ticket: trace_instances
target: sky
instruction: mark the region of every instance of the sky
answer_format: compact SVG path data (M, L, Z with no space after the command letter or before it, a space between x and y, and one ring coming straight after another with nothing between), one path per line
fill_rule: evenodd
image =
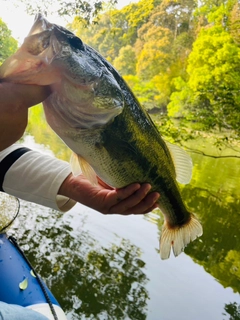
M32 25L34 20L34 16L29 16L24 10L24 6L20 4L16 7L12 1L8 1L0 0L0 18L6 23L8 27L12 32L12 36L21 44L28 33ZM48 16L48 20L53 23L56 23L64 26L67 23L62 19L56 16ZM118 9L128 4L133 2L137 2L139 0L118 0Z

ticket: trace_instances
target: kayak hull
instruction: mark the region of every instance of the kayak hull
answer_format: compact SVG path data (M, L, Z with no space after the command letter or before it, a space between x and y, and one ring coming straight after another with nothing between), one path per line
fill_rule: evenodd
M57 314L59 320L65 320L67 319L63 311L54 296L40 277L36 277L29 263L17 245L5 234L0 234L0 301L10 304L15 304L24 307L32 309L43 314L50 319L54 319L50 306L51 304Z

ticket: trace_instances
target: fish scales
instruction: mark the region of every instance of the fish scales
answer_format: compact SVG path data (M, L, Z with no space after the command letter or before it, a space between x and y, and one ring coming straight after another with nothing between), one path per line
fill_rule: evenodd
M188 211L182 199L176 179L181 182L188 183L191 177L191 160L187 154L177 147L165 142L152 121L121 76L99 53L85 44L71 32L62 27L52 24L39 13L28 36L19 50L11 57L6 60L0 68L0 79L17 83L24 83L51 86L52 93L43 103L47 121L52 128L75 154L71 161L73 172L79 172L78 168L79 164L83 172L90 180L97 181L96 176L109 185L118 188L137 182L142 183L149 182L152 187L151 192L156 191L160 193L158 204L164 216L165 220L160 239L160 254L162 259L169 258L171 247L175 256L182 252L185 246L202 234L202 228L195 215Z

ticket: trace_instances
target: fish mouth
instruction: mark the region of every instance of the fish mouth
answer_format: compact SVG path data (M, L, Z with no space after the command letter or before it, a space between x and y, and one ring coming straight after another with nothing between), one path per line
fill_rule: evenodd
M33 25L30 30L27 36L27 37L32 36L32 35L41 33L43 31L47 30L51 30L53 28L54 24L50 23L44 16L41 12L40 12L36 14L35 17Z
M53 59L60 61L62 57L67 56L65 57L71 56L72 52L70 51L77 51L84 50L85 46L82 41L71 32L64 28L55 24L50 23L41 13L37 13L34 23L31 29L20 48L10 57L4 62L0 68L0 82L11 82L20 84L51 85L59 82L61 70L59 69L63 68L63 64L55 66L51 64Z
M34 23L28 35L19 49L0 66L0 82L11 82L21 84L50 85L58 81L59 73L56 69L50 67L50 62L56 54L58 49L56 46L51 45L51 40L56 26L45 19L41 13L36 15Z
M56 24L53 24L48 21L41 13L39 13L35 16L35 20L33 25L26 39L25 38L25 42L28 37L30 42L35 35L37 35L41 37L41 41L42 49L44 49L48 47L50 42L50 37L54 37L61 43L66 43L72 47L70 48L82 50L84 49L84 45L81 39L80 39L76 36L70 31L63 27ZM32 52L34 51L30 52L33 54L38 54L42 52L38 51L40 52Z

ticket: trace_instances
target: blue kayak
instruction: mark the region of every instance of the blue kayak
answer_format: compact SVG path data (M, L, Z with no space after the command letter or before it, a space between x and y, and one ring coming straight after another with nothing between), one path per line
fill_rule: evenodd
M0 234L0 301L10 304L16 304L34 310L43 314L50 320L67 320L66 316L56 299L43 281L33 269L13 237L8 237L6 233Z

